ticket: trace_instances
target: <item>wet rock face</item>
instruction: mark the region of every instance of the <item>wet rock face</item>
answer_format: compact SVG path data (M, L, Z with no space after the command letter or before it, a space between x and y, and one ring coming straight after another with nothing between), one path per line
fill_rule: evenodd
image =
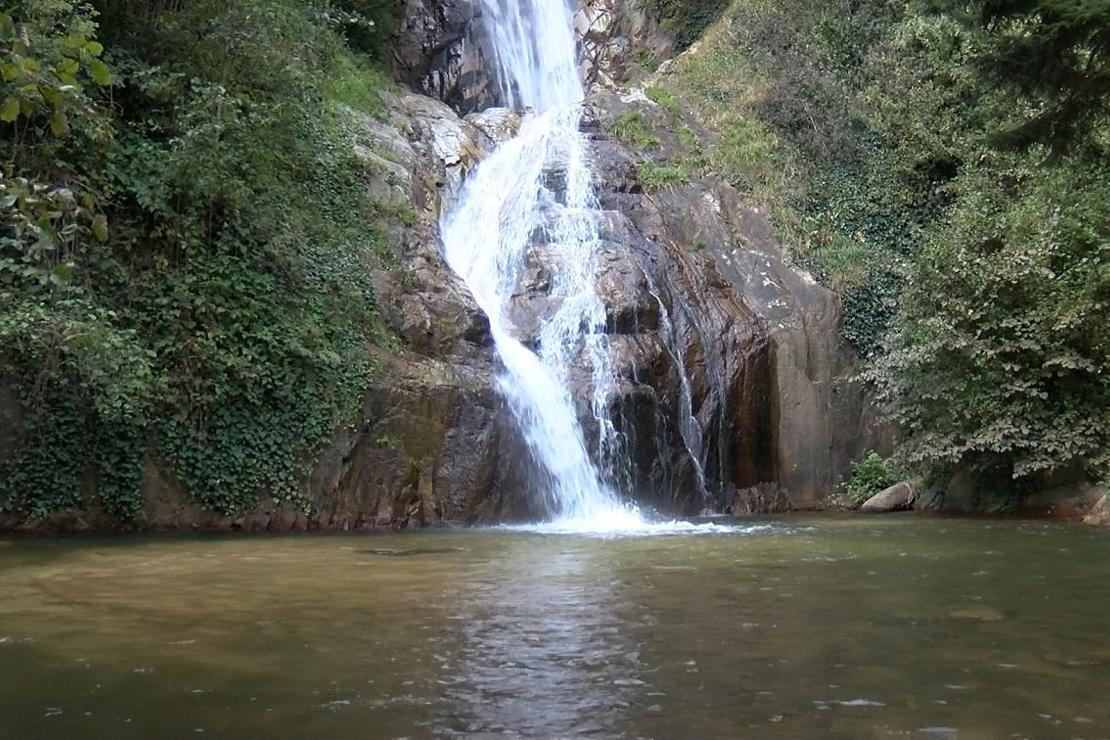
M648 493L648 502L663 510L690 513L731 510L738 492L776 479L776 456L768 444L772 423L770 390L772 363L771 346L761 320L718 275L714 263L679 234L668 229L659 204L643 194L610 189L603 184L599 194L616 239L643 276L638 287L639 300L630 300L623 291L602 294L610 307L611 327L624 341L614 343L621 375L613 406L625 413L630 406L641 420L647 415L645 404L651 405L652 424L640 423L631 447L633 490ZM622 182L626 153L610 141L595 142L600 173L616 173L617 182Z
M636 163L644 154L630 150L607 133L613 120L624 112L639 111L646 125L663 140L657 157L675 162L689 153L673 134L677 126L668 113L641 95L596 89L590 96L584 126L593 140L600 201L621 234L616 240L631 246L631 255L647 276L670 321L653 334L667 349L665 367L650 383L663 399L681 390L665 377L679 366L685 368L712 508L741 512L815 506L835 487L852 461L869 448L882 446L881 428L874 424L865 391L855 380L857 356L839 333L840 305L836 296L786 261L764 212L743 202L736 191L718 179L708 176L648 193L639 180Z
M491 53L485 30L480 20L481 0L404 0L401 22L394 39L393 66L396 77L417 91L447 103L453 108L464 113L482 109L496 104L498 92L495 81L488 72Z
M504 103L494 74L493 53L487 30L482 21L482 0L404 0L401 22L394 38L392 64L396 78L415 90L445 103L464 114ZM584 83L610 85L639 78L657 66L671 51L673 40L660 30L654 17L636 0L578 0L574 23L581 45L581 72Z
M773 349L763 321L734 291L708 253L700 253L678 223L668 225L667 218L677 206L644 195L642 189L624 187L636 170L630 154L611 140L599 137L592 143L602 209L596 213L600 240L595 249L597 289L605 307L607 344L616 376L606 404L608 418L621 437L611 476L642 503L669 514L695 514L705 510L722 511L734 506L739 491L748 492L737 510L779 508L782 502L757 487L776 480L776 451L769 442L773 437ZM542 329L560 307L549 280L562 258L557 247L546 243L540 229L528 251L525 271L515 291L509 314L519 338L525 345L538 346ZM590 403L594 392L589 359L584 355L567 377L591 448L597 449L599 431ZM558 201L560 177L554 172L548 180ZM725 239L723 223L706 222L702 228L717 228Z
M390 235L396 250L394 267L373 269L372 279L385 318L401 342L401 346L381 353L383 372L367 395L361 427L339 433L333 445L322 455L308 485L314 513L307 524L324 528L428 526L448 522L479 522L535 516L524 493L522 461L527 461L510 415L496 391L497 363L487 320L461 281L451 271L441 255L438 223L469 170L501 140L513 134L520 120L502 108L462 118L443 102L408 93L393 102L390 122L362 121L368 137L408 174L407 178L392 168L375 173L369 186L376 202L403 204L417 212L412 223L395 224Z
M589 84L599 83L610 86L639 78L656 67L672 50L673 40L660 29L656 19L637 0L580 0L574 19L575 30L581 42L582 73L584 81Z

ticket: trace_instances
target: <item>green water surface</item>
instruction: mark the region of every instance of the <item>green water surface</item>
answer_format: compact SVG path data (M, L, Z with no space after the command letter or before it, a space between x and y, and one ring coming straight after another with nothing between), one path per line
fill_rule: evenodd
M1110 532L1050 522L945 520L897 516L870 518L790 518L755 522L758 526L717 534L609 538L487 530L338 535L40 540L0 540L0 738L360 738L468 735L637 737L866 738L1110 738Z

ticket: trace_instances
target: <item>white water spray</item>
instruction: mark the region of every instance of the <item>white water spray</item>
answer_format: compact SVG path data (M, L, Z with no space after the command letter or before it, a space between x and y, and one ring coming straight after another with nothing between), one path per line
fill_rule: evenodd
M446 258L453 270L465 281L490 322L492 336L505 369L499 385L545 478L542 493L562 529L615 530L640 527L644 522L635 507L622 503L607 479L590 458L568 385L568 369L587 365L591 378L590 408L599 426L598 460L611 464L616 453L617 436L604 405L614 380L605 333L606 310L594 287L595 253L599 241L596 206L585 143L579 127L584 94L578 71L571 13L565 0L483 0L483 17L493 44L498 82L504 101L518 110L529 110L517 136L499 147L477 167L464 186L456 204L440 224ZM524 345L509 316L510 301L521 280L529 250L537 233L552 254L550 297L559 307L540 330L536 352ZM562 175L558 191L548 184L552 172Z

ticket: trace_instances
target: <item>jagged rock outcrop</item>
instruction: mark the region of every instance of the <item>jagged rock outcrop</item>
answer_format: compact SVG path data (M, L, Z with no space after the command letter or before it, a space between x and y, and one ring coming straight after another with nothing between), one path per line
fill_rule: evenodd
M480 0L404 0L399 29L395 35L392 60L395 76L414 90L447 103L455 109L467 113L494 105L498 95L496 80L489 74L491 51L484 26L480 21L481 5Z
M502 103L500 87L494 74L493 55L488 29L482 20L481 0L405 0L393 46L392 65L396 77L414 90L442 101L464 114ZM575 30L581 42L581 68L584 81L610 86L640 77L655 68L671 51L672 39L660 29L656 20L640 0L579 0L574 20Z
M739 511L784 507L788 499L769 490L786 492L793 506L815 506L840 480L850 461L868 448L882 445L862 388L853 381L857 357L838 332L841 312L837 297L787 262L764 214L718 179L708 178L647 194L636 170L640 156L607 134L614 116L636 109L657 131L675 131L670 115L641 94L620 96L615 86L642 76L670 51L670 42L641 3L630 0L581 0L574 21L581 43L583 77L595 86L585 124L592 136L604 217L599 288L608 307L612 350L619 376L610 405L613 424L625 434L632 489L652 492L650 504L689 513L704 507ZM477 0L410 1L397 52L409 61L410 81L466 112L490 97L473 72L489 62ZM556 308L549 300L545 248L536 244L528 279L521 285L512 317L528 341ZM672 136L663 136L663 150L682 147ZM585 395L587 376L572 379Z
M657 20L639 0L580 0L574 19L576 33L581 40L582 74L587 83L601 83L606 86L630 81L654 69L672 50L673 40L660 29Z
M396 225L390 235L396 251L396 266L374 270L373 281L385 317L402 346L381 352L383 374L368 393L362 428L339 433L334 444L322 455L308 486L317 526L332 527L429 525L446 521L483 521L530 515L527 498L509 495L521 489L519 461L524 458L509 416L495 390L494 378L499 369L491 345L488 323L463 284L450 272L439 251L438 220L467 172L498 141L512 134L519 122L514 113L498 108L462 119L444 103L411 93L394 100L388 124L363 118L361 131L367 155L396 164L378 169L370 181L371 199L381 206L412 208L416 218Z
M851 461L868 448L883 446L862 387L855 381L856 355L839 332L841 312L837 297L787 261L765 214L720 179L707 174L645 193L638 166L644 155L614 139L609 130L617 117L634 112L659 139L658 160L677 160L688 151L673 133L678 127L672 115L640 94L598 90L591 95L587 124L597 156L602 206L626 220L633 236L627 238L656 277L670 308L693 391L692 403L707 446L707 473L718 480L717 507L747 509L731 492L775 482L794 506L815 506L837 485Z

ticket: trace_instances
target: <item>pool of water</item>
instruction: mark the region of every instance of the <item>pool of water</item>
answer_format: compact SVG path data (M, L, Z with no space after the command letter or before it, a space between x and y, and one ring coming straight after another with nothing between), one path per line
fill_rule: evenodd
M606 537L505 530L475 530L329 536L0 540L0 738L230 737L303 738L422 737L476 733L543 736L862 738L876 737L1041 738L1110 738L1110 533L1057 523L896 518L791 518L658 536Z

